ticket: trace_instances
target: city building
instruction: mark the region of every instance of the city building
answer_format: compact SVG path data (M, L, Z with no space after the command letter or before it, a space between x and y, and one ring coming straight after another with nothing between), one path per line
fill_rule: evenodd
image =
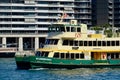
M120 25L120 0L108 0L109 4L108 3L109 13L109 24L114 27L118 27L119 29Z
M93 20L93 24L94 26L99 25L97 26L102 25L108 24L108 0L93 0L92 8L93 12L92 15L93 13L93 18L92 22Z
M65 18L64 19L65 22L69 22L69 20L73 19L77 19L78 21L78 23L85 23L89 26L92 26L92 0L0 0L0 45L1 43L0 47L3 48L10 48L14 47L18 49L19 51L30 50L35 50L40 47L43 42L44 44L45 37L47 36L48 28L52 23L57 22L60 18L62 16L63 12L67 14L67 17Z

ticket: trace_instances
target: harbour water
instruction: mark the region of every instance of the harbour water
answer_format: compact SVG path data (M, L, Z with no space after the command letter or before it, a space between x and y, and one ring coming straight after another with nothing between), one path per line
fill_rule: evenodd
M18 70L17 71L15 62L14 58L0 58L0 80L120 80L120 69L113 69L109 68L99 69L101 68L93 69L88 69L90 68L84 69L86 68L74 69L70 70L66 69L37 69L31 70L33 69L29 70Z

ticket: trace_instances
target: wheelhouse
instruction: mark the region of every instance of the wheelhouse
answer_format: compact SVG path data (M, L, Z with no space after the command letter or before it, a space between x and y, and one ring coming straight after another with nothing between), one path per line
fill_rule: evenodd
M52 24L49 28L49 32L81 32L81 29L80 25L76 25L64 24Z

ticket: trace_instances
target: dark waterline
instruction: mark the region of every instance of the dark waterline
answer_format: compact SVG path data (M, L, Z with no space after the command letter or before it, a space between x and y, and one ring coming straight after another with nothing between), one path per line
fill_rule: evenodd
M0 80L120 80L120 69L116 69L106 68L102 69L98 68L99 69L92 69L86 68L88 69L83 68L79 69L74 69L70 70L64 69L44 69L40 68L42 69L26 70L18 70L17 71L15 62L14 58L0 58Z

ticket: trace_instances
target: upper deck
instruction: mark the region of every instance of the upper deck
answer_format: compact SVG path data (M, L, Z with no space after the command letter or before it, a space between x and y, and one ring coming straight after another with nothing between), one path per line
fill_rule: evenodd
M87 25L85 24L79 24L78 25L77 20L71 20L70 23L59 22L51 25L49 28L49 33L48 38L61 38L74 39L78 39L83 38L81 39L90 38L102 38L105 36L101 34L93 34L95 35L88 34L88 32Z

